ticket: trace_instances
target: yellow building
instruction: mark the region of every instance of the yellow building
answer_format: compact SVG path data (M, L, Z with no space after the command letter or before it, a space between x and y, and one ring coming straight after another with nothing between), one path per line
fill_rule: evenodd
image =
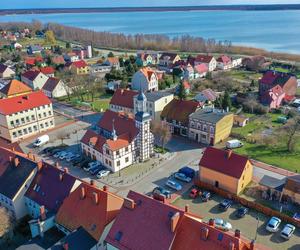
M81 61L70 62L72 63L67 64L67 67L69 67L69 69L73 72L78 75L85 75L89 74L90 70L90 68L88 64L83 60L79 60Z
M251 181L253 174L253 167L251 163L248 158L235 153L230 150L224 150L211 147L208 147L205 151L200 161L199 166L199 171L200 181L210 184L234 194L240 194Z
M205 109L199 110L189 116L189 138L198 142L205 144L214 145L225 140L230 135L233 124L233 114L211 108L207 108Z
M9 98L26 94L28 94L32 92L32 89L28 86L22 82L19 81L15 79L13 79L6 85L1 89L0 90L0 97L7 98Z

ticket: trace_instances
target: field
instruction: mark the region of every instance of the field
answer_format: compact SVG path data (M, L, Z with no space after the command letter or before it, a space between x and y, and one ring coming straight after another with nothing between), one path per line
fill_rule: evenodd
M66 45L66 43L62 41L58 40L57 39L56 44L45 44L44 39L42 38L24 38L19 41L18 42L24 47L26 47L34 44L37 45L45 45L47 46L58 45L62 47L65 47Z

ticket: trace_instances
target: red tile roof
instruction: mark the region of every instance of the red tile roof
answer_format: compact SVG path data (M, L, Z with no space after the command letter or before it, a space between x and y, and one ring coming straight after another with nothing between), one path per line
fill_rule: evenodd
M139 93L136 91L129 90L123 89L117 89L114 94L110 102L110 104L115 105L132 109L134 109L134 102L133 98Z
M102 137L104 136L99 135L93 131L91 130L87 130L85 134L81 140L81 142L87 145L88 145L92 144L95 150L102 153L103 151L103 146L106 142L106 138Z
M51 102L47 96L41 91L36 91L38 92L33 92L28 94L0 100L0 113L4 115L8 115L16 113L22 111L34 108L45 105L51 104Z
M7 96L17 95L25 93L32 92L32 89L28 86L22 82L19 81L15 79L13 80L12 80L4 87L0 90L1 92Z
M214 58L213 56L205 55L198 55L195 60L196 62L209 63L210 63L213 58Z
M183 86L185 90L189 90L191 87L188 81L184 80L183 82Z
M44 74L46 75L50 74L54 74L55 70L53 67L48 66L47 67L43 67L39 70Z
M63 56L56 56L52 58L52 62L55 64L61 65L59 64L65 64L65 61Z
M146 78L148 81L148 82L150 81L153 74L157 75L156 74L152 69L148 67L143 67L145 68L141 68L140 71Z
M76 229L81 226L95 239L98 241L100 238L106 226L114 220L118 214L123 202L122 198L111 193L110 192L101 190L96 187L90 185L83 182L80 186L65 199L57 214L56 218L56 222L71 231ZM85 194L84 198L81 197L82 189L84 189ZM98 203L95 202L95 197L99 198L98 199Z
M218 98L218 94L212 90L210 89L206 89L201 92L209 101L214 101Z
M235 178L240 179L243 172L248 162L249 161L247 157L234 153L235 152L219 149L212 147L208 147L205 151L200 161L199 166L207 168L216 171ZM231 154L228 153L231 152Z
M35 65L35 61L36 62L35 58L27 58L26 60L25 58L25 63L28 65L33 65L31 66Z
M220 56L217 60L217 62L224 63L222 64L226 65L231 63L231 58L225 55Z
M71 66L73 66L77 68L84 68L88 66L86 62L83 60L79 60L81 61L76 61L71 63Z
M203 73L208 72L208 66L207 68L206 64L202 63L197 65L194 67L194 69L195 71L202 74Z

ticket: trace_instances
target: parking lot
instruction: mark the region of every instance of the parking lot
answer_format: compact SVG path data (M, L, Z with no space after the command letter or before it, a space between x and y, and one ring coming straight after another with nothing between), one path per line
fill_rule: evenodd
M300 249L300 232L298 227L290 240L285 240L280 237L280 232L283 228L286 223L284 222L281 223L279 231L275 233L270 233L265 229L269 218L264 215L253 210L250 210L246 216L242 218L236 217L236 211L239 206L238 204L234 204L225 212L221 211L218 207L220 202L222 202L223 198L216 195L212 195L212 199L207 202L202 202L200 198L193 199L189 197L190 190L187 191L172 204L174 205L183 208L188 204L191 212L200 216L203 217L203 221L207 222L211 218L220 218L227 221L232 224L233 230L237 229L241 230L241 234L250 239L255 239L257 224L258 224L257 236L256 243L262 244L275 250L291 249L292 250ZM257 222L257 216L260 219Z

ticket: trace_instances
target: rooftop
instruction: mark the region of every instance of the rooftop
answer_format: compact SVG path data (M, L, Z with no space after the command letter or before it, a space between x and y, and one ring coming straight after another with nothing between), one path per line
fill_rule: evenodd
M60 81L60 79L53 77L49 77L49 78L46 82L43 87L43 91L44 90L51 92L56 88Z
M13 79L6 85L1 89L1 92L7 96L17 95L26 93L31 92L32 92L32 89L24 83L15 79Z
M117 89L114 94L110 102L110 104L124 107L132 109L134 108L134 104L133 97L139 93L137 91L122 89Z
M153 92L148 92L144 93L147 99L147 101L154 102L160 100L162 98L167 97L174 94L172 94L172 93L160 91L155 91Z
M224 112L217 110L209 108L205 108L197 111L189 116L191 117L189 118L194 119L209 122L215 124L221 120L226 116L232 114L227 112L224 111Z

